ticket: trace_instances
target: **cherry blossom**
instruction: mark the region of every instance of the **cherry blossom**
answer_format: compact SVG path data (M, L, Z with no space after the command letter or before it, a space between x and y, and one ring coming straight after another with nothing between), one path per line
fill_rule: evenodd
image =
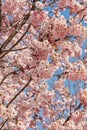
M13 130L26 130L30 128L36 130L46 129L47 130L87 130L87 80L87 27L86 23L87 19L87 0L52 0L13 0L0 0L0 130L4 130L8 129ZM69 12L66 15L65 12Z

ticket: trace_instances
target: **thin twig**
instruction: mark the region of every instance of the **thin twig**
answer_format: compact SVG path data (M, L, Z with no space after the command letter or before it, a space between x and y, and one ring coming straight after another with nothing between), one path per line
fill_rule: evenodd
M31 76L30 78L26 85L16 94L6 106L6 107L10 107L8 106L18 97L29 84L32 79Z
M21 48L12 50L9 51L18 51L22 50L27 49L27 47L23 47L25 48ZM7 52L9 50L4 50L1 52Z
M1 0L0 1L0 31L1 31L2 19L2 8L1 10L2 5Z
M8 117L3 123L0 129L1 130L2 130L2 129L7 122L8 122Z
M29 10L29 11L24 17L22 21L16 28L10 35L2 45L0 49L1 51L3 47L4 49L14 37L23 26L29 18L30 16L30 11L35 9L35 4L33 4L31 10Z
M5 75L3 79L1 80L0 85L2 85L2 84L6 78L12 74L14 74L18 71L19 71L18 69L17 71L13 71L6 75Z
M84 11L87 7L87 6L85 7L79 11L75 14L74 18L80 13Z
M31 24L29 24L26 30L17 42L10 48L6 51L7 52L3 54L0 58L2 58L12 50L16 45L20 42L27 32Z
M81 108L82 104L81 103L73 110L75 111Z
M85 16L84 14L83 16L80 20L79 23L81 23Z

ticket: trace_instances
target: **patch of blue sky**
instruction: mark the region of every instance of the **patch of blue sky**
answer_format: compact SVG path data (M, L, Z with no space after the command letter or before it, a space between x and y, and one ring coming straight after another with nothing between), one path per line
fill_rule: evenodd
M52 63L52 60L50 54L48 57L48 62L51 63Z
M59 69L55 71L54 75L59 75L63 73L63 71L61 67Z
M79 83L80 88L84 89L85 86L83 85L85 85L84 80L78 80L76 81L78 85Z
M84 18L82 21L82 25L87 27L87 22L85 22Z
M87 38L83 43L81 47L83 49L87 49Z
M38 117L43 117L43 112L44 112L43 108L38 109L40 110L38 114Z
M70 17L70 10L71 9L67 8L64 10L60 10L61 15L62 15L68 20ZM55 7L56 9L56 4L53 5L55 6L51 7L49 6L43 9L45 11L49 11L48 15L51 17L54 15L53 10Z
M4 121L3 120L0 116L0 123Z
M51 10L48 14L49 17L53 17L54 14Z
M29 127L28 130L36 130L34 129Z
M49 79L47 81L48 85L48 89L49 91L53 90L54 86L54 82L58 80L58 76L56 75L59 75L63 73L63 70L60 68L54 72L54 76L53 76Z
M49 6L47 7L46 7L42 10L47 11L51 12L53 9L53 7Z
M82 55L81 53L80 59L83 60L85 58L86 54L83 49L82 51Z
M75 101L76 108L79 106L80 102L78 99Z
M7 14L7 16L10 22L13 21L13 16Z
M54 82L58 80L57 76L55 76L51 77L48 81L47 79L48 86L48 90L51 91L53 90L54 86Z
M84 88L87 88L87 82L84 82Z
M55 105L50 103L50 107L55 110L56 106L55 108Z
M37 119L36 118L36 114L34 113L30 116L31 120Z
M84 53L84 58L87 57L87 51L85 52Z
M86 116L85 121L87 121L87 117Z
M51 91L53 90L53 81L51 79L47 81L48 85L48 90Z
M51 125L52 119L51 118L45 117L44 118L44 122L49 125L50 123Z
M28 130L37 130L35 129L40 130L48 130L43 127L43 122L39 121L36 121L36 127L38 128L34 129L29 127ZM41 108L39 113L38 116L39 117L43 117L44 119L43 114L43 109ZM35 113L34 112L31 116L31 120L34 120L36 116L35 117Z
M69 86L68 84L69 90L71 95L75 96L76 94L75 86L75 82L71 80L69 80Z
M87 40L86 38L81 47L82 49L82 56L81 54L80 59L82 59L86 57L87 57L87 52L86 54L85 49L87 49Z
M52 3L55 5L51 6L44 7L43 11L44 10L45 11L49 11L48 12L49 17L52 17L54 15L53 10L56 9L56 1L54 4L52 1L48 2L51 4Z
M75 103L76 105L76 109L80 104L80 102L78 98ZM79 109L80 111L84 110L84 106L82 104Z
M64 118L67 119L68 116L70 111L69 110L68 108L67 110L65 110L63 114L64 114Z
M21 40L21 44L24 45L26 44L24 40ZM30 33L28 32L25 34L28 35Z
M48 11L48 15L49 17L53 17L54 13L53 12L53 7L47 6L49 7L47 7L42 10L47 11Z
M81 88L80 83L79 83L76 81L78 80L74 81L74 85L75 93L76 95L80 90Z
M64 86L67 87L69 86L69 80L66 78L64 82Z
M7 2L5 1L7 0L2 0L3 3Z
M73 36L68 39L72 42L73 42L77 39L75 38L77 37Z
M58 119L61 119L62 117L62 112L59 112L58 115Z
M69 62L72 63L76 62L76 61L80 59L77 57L69 57Z
M24 93L26 96L28 91L29 93L32 89L29 87L28 87L26 88L25 88ZM34 96L34 95L33 94L33 96Z
M54 101L61 100L63 99L59 91L57 90L55 90L55 94Z
M84 89L85 85L84 80L78 80L74 81L66 79L65 78L64 85L64 86L68 88L70 90L70 94L73 95L77 94L80 90L81 88Z
M75 95L79 92L81 88L84 89L84 81L82 80L77 80L75 81L69 80L69 88L71 95Z
M76 102L76 108L80 103L80 101L78 99L74 102Z
M19 69L18 65L17 67L16 65L13 69L13 71L18 71Z
M40 121L38 121L36 122L37 130L47 130L47 128L44 128L43 123Z
M67 19L69 19L70 15L70 9L68 8L64 9L66 10L62 10L60 11L61 15L62 15Z
M80 57L81 60L85 58L86 56L87 58L87 52L85 52L85 49L87 49L87 38L83 43L81 47L82 49L82 55Z

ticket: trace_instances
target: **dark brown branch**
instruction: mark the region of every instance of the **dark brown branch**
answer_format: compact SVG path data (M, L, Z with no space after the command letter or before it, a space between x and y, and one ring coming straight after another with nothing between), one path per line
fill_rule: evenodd
M26 22L30 14L30 12L26 15L25 16L22 22L18 27L19 28L16 28L12 34L7 38L9 39L6 39L6 40L2 45L0 49L5 48L8 44L18 32Z
M0 31L1 31L2 19L2 8L1 10L2 5L1 0L0 1Z
M80 13L84 11L87 7L87 6L85 7L79 11L75 14L74 18Z
M32 79L31 76L30 78L26 85L15 95L7 105L6 107L10 107L8 106L20 95L29 84Z
M30 27L31 24L29 24L26 30L22 36L20 38L11 48L6 51L7 52L3 54L0 58L2 58L12 50L22 39L25 35Z
M60 74L55 74L52 76L58 76L56 77L61 78L61 76L65 76L66 75L67 77L68 72L64 72Z
M76 36L70 35L68 37L68 35L63 38L64 39L66 40L73 37L76 38ZM60 41L62 39L57 38L59 39L54 40L54 42Z
M70 114L69 115L63 124L64 125L71 119L72 115L71 111L70 109ZM80 103L74 110L74 112L81 108L82 104Z
M4 77L0 83L1 86L2 84L7 77L10 76L11 74L15 74L17 71L13 71L3 77ZM19 71L19 70L18 70Z
M82 15L84 16L80 19L79 23L82 22L83 18L84 20L85 15Z
M8 122L8 117L3 123L0 129L1 130L2 130L2 129L7 122Z
M71 115L69 115L63 124L64 125L71 119Z
M2 5L1 0L0 1L0 31L1 31L2 19L2 8L1 10Z
M1 51L3 47L4 49L14 37L23 26L29 18L30 16L30 11L35 9L35 5L34 3L31 9L24 17L22 21L16 28L10 35L2 45L0 49Z
M25 48L21 48L12 50L10 51L20 51L26 49L27 49L27 47L23 47ZM9 50L4 50L1 52L7 52Z
M71 104L70 106L70 113L68 117L66 119L63 124L64 125L70 120L72 115L71 110Z
M75 111L81 108L82 104L81 103L73 110Z

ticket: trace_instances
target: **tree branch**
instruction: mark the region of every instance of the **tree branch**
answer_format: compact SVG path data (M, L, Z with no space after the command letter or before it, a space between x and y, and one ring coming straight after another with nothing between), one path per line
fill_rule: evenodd
M10 107L8 106L18 97L29 84L32 79L31 76L30 78L26 85L16 94L6 106L6 107Z
M21 48L10 50L11 51L20 51L28 48L26 47L22 48ZM9 50L4 50L1 52L7 52Z
M87 7L86 5L84 8L79 11L75 14L74 18L80 13L84 11Z
M16 28L10 35L2 45L0 49L1 51L3 47L4 48L5 48L13 38L23 26L29 18L30 16L30 11L35 9L35 4L33 4L31 10L29 10L29 12L24 16L23 20Z
M12 74L16 73L18 71L20 70L17 70L17 71L13 71L6 75L4 77L0 83L1 86L2 84L7 77Z
M3 123L0 129L1 130L2 130L2 129L7 122L8 122L8 117Z
M22 39L25 35L30 27L31 24L29 24L25 32L24 33L16 43L10 48L6 51L7 52L3 54L0 58L2 58L12 50Z
M1 7L2 5L1 0L0 1L0 31L1 31L2 19L2 11Z
M71 109L70 112L69 116L68 116L63 124L64 126L71 118L72 116ZM81 108L82 104L80 103L74 110L74 112Z

